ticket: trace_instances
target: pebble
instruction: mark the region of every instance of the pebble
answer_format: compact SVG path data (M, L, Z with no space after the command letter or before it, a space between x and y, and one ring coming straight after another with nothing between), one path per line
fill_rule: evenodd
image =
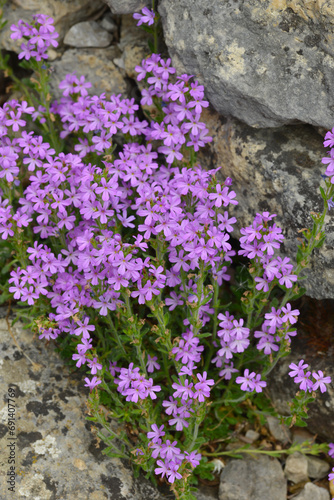
M282 469L280 462L275 458L263 455L259 455L256 459L249 457L239 460L229 460L220 477L219 500L262 500L266 499L275 500L286 500L287 490L287 482Z
M299 452L295 452L287 458L284 472L287 479L292 482L296 484L308 480L308 461L306 457Z
M67 45L78 48L85 48L90 47L103 48L109 46L113 40L113 36L109 32L102 28L97 22L93 21L87 21L73 25L70 29L66 34L64 40L64 44Z
M251 429L246 432L245 437L250 443L252 443L258 440L260 436L260 433Z
M294 500L330 500L330 496L329 492L325 489L321 487L319 487L309 482L305 486L301 493L294 497Z
M115 33L118 29L118 28L110 13L107 13L103 18L100 23L100 25L102 28L110 33Z
M311 456L307 456L308 468L308 476L313 479L320 479L326 476L330 468L329 464L327 462L316 457Z
M272 435L276 440L282 442L280 443L286 444L291 441L291 432L289 428L283 424L281 424L278 418L272 416L268 416L267 419L269 430Z

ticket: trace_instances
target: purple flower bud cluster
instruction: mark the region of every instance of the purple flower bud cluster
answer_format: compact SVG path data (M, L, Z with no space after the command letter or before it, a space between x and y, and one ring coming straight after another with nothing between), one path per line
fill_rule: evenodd
M256 289L265 292L269 291L269 284L276 278L281 286L292 289L293 283L297 281L297 276L292 274L293 266L288 258L275 257L275 250L280 249L280 244L284 239L281 228L277 227L276 224L267 224L277 215L264 212L261 214L257 213L252 225L241 229L241 234L243 235L240 239L241 249L238 253L252 260L257 269L257 276L254 280L257 282Z
M327 132L324 139L324 147L329 147L331 148L329 152L329 157L326 157L322 158L322 163L326 165L327 165L325 175L329 177L332 184L334 184L334 127L332 130Z
M48 59L47 49L51 46L56 47L59 45L56 39L58 35L53 25L54 21L51 17L43 14L38 14L33 16L34 23L30 24L21 20L18 21L17 25L12 25L11 28L12 32L11 37L13 39L19 39L23 38L27 40L27 43L22 43L21 48L22 51L17 58L29 60L32 57L39 61Z
M297 317L300 313L298 309L292 310L290 302L288 303L280 309L276 309L272 307L271 312L265 313L265 320L261 327L260 331L256 330L254 333L254 337L260 339L257 345L257 349L263 350L264 354L270 355L272 351L276 352L280 349L278 343L283 339L290 343L291 341L290 337L297 336L297 331L289 327L297 322Z
M204 123L199 120L203 108L208 107L209 103L204 98L204 87L197 82L191 82L191 76L185 75L176 78L175 82L169 82L171 76L175 74L175 69L171 65L171 60L164 61L159 55L154 54L148 58L143 60L141 65L135 68L138 74L137 78L138 82L145 77L150 85L147 90L142 91L141 105L151 105L156 97L161 98L164 104L163 109L164 117L162 123L152 122L146 133L147 140L160 140L164 143L158 148L158 152L163 153L166 157L166 162L171 165L175 159L182 160L183 156L181 149L183 144L197 151L213 139L207 135L208 131ZM236 204L234 192L228 193L228 187L222 189L218 184L219 193L209 195L209 199L218 199L216 206L221 206L221 200L224 200L224 207L231 203ZM189 189L185 181L183 194L187 194Z
M327 391L326 383L327 384L331 383L331 377L329 376L325 377L323 372L320 370L317 372L313 372L312 375L315 381L311 381L311 371L306 371L309 366L306 362L305 364L303 359L298 364L292 363L289 366L290 369L289 376L293 378L295 383L299 384L300 390L307 392L311 392L315 391L320 388L321 394Z

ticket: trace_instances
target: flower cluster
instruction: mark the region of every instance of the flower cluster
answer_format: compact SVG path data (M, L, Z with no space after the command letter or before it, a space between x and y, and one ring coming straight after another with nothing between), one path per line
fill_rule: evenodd
M263 388L267 386L266 382L261 380L261 374L255 374L255 372L251 372L250 374L248 369L245 369L244 374L244 376L240 376L236 378L236 383L241 384L240 388L244 391L248 391L251 392L255 390L257 392L262 392Z
M243 236L240 239L240 243L241 249L238 253L250 259L256 268L257 277L254 279L257 282L256 289L265 292L269 290L270 283L276 278L279 284L289 289L293 286L293 283L297 281L297 276L292 274L293 268L289 258L275 257L275 251L279 249L281 243L284 239L281 228L269 223L276 215L264 212L261 214L257 214L251 226L244 228L240 231Z
M295 383L300 384L299 386L300 390L307 392L311 392L315 391L320 388L321 394L327 391L326 384L331 384L331 377L329 376L325 377L323 372L319 369L318 373L313 371L312 375L315 381L311 381L311 371L305 371L309 366L306 362L305 364L303 359L298 364L292 363L289 366L290 369L289 376L293 378Z
M279 342L283 339L289 343L291 342L291 337L297 335L297 330L289 328L297 322L297 317L300 313L298 309L292 310L290 302L288 303L280 309L280 308L276 310L273 306L271 312L265 313L265 320L261 327L260 331L256 330L254 333L254 337L260 339L257 345L257 349L263 350L264 354L270 355L272 351L276 353L279 349Z
M19 59L24 59L28 60L32 57L38 61L48 59L47 49L51 46L56 47L59 45L56 39L58 35L53 24L54 20L49 16L42 14L38 14L33 16L34 23L32 24L19 20L17 25L12 25L11 28L12 32L11 37L13 39L19 39L23 38L26 39L26 43L22 43L21 48L22 52L18 55Z
M281 348L296 334L295 327L299 313L287 301L280 307L270 307L269 295L276 285L289 294L297 280L289 259L276 255L284 236L268 212L257 214L252 225L241 230L239 254L250 259L253 298L263 305L258 309L264 318L260 331L255 329L262 319L252 324L246 312L233 314L219 306L219 287L229 280L228 267L235 254L229 239L237 219L226 210L237 204L231 177L221 178L220 168L205 170L196 161L196 152L211 141L205 123L201 121L202 110L208 106L202 85L188 74L178 76L169 59L153 54L136 67L138 81L146 81L148 87L142 89L140 102L117 95L90 95L91 84L76 74L68 74L60 84L63 96L46 108L30 106L26 101L9 100L0 109L0 233L3 240L9 239L18 242L19 265L10 271L9 288L15 299L50 313L39 326L40 339L53 340L67 335L74 350L72 358L78 368L84 367L92 377L85 377L85 386L90 388L92 398L107 389L120 407L125 408L124 396L138 422L145 413L146 450L136 443L135 460L156 459L155 473L171 483L186 478L201 459L197 434L209 409L208 398L220 390L211 376L218 367L220 379L231 380L241 369L240 357L250 348L266 362L274 352L279 359ZM12 27L14 39L25 38L20 58L46 59L48 47L57 45L57 34L48 16L36 15L32 26L22 21ZM313 372L314 383L302 360L298 367L290 365L301 388L324 391L331 378ZM244 393L261 392L266 385L261 374L245 369L234 381ZM44 125L49 113L65 143L63 152L51 136L37 133L39 125ZM144 7L141 14L134 14L139 24L154 24L155 13ZM210 333L201 333L202 328L213 319L217 336L203 341ZM177 317L179 329L169 328L171 312ZM26 131L28 119L36 121L33 131ZM183 437L174 441L174 432L183 432ZM156 104L155 113L145 112ZM103 335L103 348L98 345Z
M163 478L165 474L171 484L177 479L181 479L182 475L178 470L183 466L187 466L188 464L192 467L196 467L199 463L201 459L201 454L194 452L187 452L181 453L181 449L177 447L177 441L166 440L164 444L161 438L166 434L163 430L163 424L159 429L155 423L151 427L152 431L148 432L147 436L150 440L148 445L152 453L153 458L161 458L155 463L159 466L155 468L155 473Z
M145 400L149 395L152 400L157 398L155 393L161 391L161 386L153 386L153 380L151 377L148 381L144 375L139 374L139 368L134 368L131 362L128 368L121 368L120 371L119 378L114 380L115 384L118 386L117 389L123 396L126 396L126 401L131 401L137 403L138 399Z

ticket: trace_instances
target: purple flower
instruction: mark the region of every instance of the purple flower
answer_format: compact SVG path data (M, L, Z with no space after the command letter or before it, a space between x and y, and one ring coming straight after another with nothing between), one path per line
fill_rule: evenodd
M331 472L328 476L328 480L330 481L333 481L334 479L334 466L332 469L332 474Z
M254 383L255 389L257 393L262 392L263 388L266 387L267 383L266 382L261 380L261 374L257 374L255 378Z
M185 459L190 463L193 468L198 466L202 457L200 453L195 453L197 452L193 451L190 453L189 454L186 450L185 455Z
M182 479L182 475L176 471L179 469L179 464L173 464L169 466L171 467L170 468L167 474L168 474L168 480L170 483L174 483L175 479Z
M331 383L331 377L329 376L325 377L322 371L320 370L319 369L318 373L314 372L312 373L313 377L316 381L313 385L313 390L317 390L320 386L320 390L322 394L323 393L327 391L326 383L327 384Z
M164 445L163 443L160 453L161 458L166 458L169 460L173 460L175 456L177 459L180 455L180 449L176 447L177 443L177 441L172 442L168 439Z
M285 307L282 307L282 311L284 314L283 318L282 316L282 321L285 322L289 321L290 324L293 324L297 322L297 318L295 317L297 316L301 313L300 312L298 309L294 310L292 310L291 305L290 303L287 303Z
M180 397L185 400L189 398L193 398L193 393L192 388L194 384L193 383L189 383L188 379L185 380L183 384L179 378L179 383L174 383L172 384L172 388L176 390L173 394L174 397Z
M84 379L86 383L84 384L87 388L88 386L90 390L90 393L94 388L95 387L101 383L102 381L95 376L94 376L91 381L88 377L87 379L87 377Z
M189 422L186 421L182 416L178 415L169 420L168 422L172 427L172 425L176 425L176 430L178 431L182 431L185 426L186 428L189 426Z
M159 362L158 364L157 361L157 356L155 356L153 357L148 354L147 355L147 361L146 365L147 369L147 372L150 373L154 372L154 370L159 370L160 368Z
M96 357L94 357L93 360L88 360L87 363L91 371L91 374L94 375L97 373L97 370L102 370L103 367L102 364L98 363Z
M289 366L289 368L293 371L289 372L289 376L293 378L297 376L299 376L304 373L304 370L307 369L309 365L305 363L304 364L304 360L300 360L298 364L298 365L291 363Z
M168 462L166 465L165 462L162 460L157 460L157 465L160 467L155 468L155 474L157 475L161 474L162 479L169 471L169 469Z
M196 383L194 387L196 392L194 393L193 397L194 399L198 399L199 402L204 402L204 398L210 396L210 386L214 385L214 380L212 379L207 380L207 372L203 372L203 375L197 373L197 377L199 381L200 382Z
M310 379L311 372L310 371L306 372L306 375L303 370L294 380L295 383L300 384L300 390L309 391L311 392L313 389L313 383Z
M251 372L250 374L248 369L244 369L244 375L236 378L236 383L241 384L241 390L251 392L254 390L255 386L254 380L255 374L255 372Z
M139 26L144 23L149 25L149 26L153 24L154 22L155 14L153 10L149 10L146 6L141 10L142 14L138 13L134 13L133 16L134 19L138 20L137 26Z
M224 369L219 372L219 376L222 377L224 377L225 380L230 380L232 376L233 373L237 373L239 370L234 368L233 366L233 362L231 362L230 365L226 364L225 365Z
M334 457L334 443L329 443L329 449L328 454L330 457Z
M165 434L164 430L163 432L164 425L161 425L159 429L156 424L152 424L151 427L152 431L148 432L147 435L148 439L151 439L153 443L157 443L159 442L159 438L163 437Z

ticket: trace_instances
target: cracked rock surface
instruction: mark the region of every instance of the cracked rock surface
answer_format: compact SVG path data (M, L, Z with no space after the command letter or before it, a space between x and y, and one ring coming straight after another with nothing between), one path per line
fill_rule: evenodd
M85 419L87 391L82 382L82 373L70 374L68 369L53 348L37 338L28 330L24 330L19 322L12 329L18 344L24 352L36 365L32 364L15 345L10 335L5 319L0 319L0 384L2 397L0 408L0 476L0 499L5 500L19 499L38 500L72 499L89 500L157 500L164 497L144 478L134 479L130 466L125 462L115 458L111 459L102 454L103 442L99 445L91 430L91 423ZM16 469L17 473L15 495L8 491L5 479L8 468L6 448L9 436L7 422L7 402L5 398L10 384L15 388L16 420Z

